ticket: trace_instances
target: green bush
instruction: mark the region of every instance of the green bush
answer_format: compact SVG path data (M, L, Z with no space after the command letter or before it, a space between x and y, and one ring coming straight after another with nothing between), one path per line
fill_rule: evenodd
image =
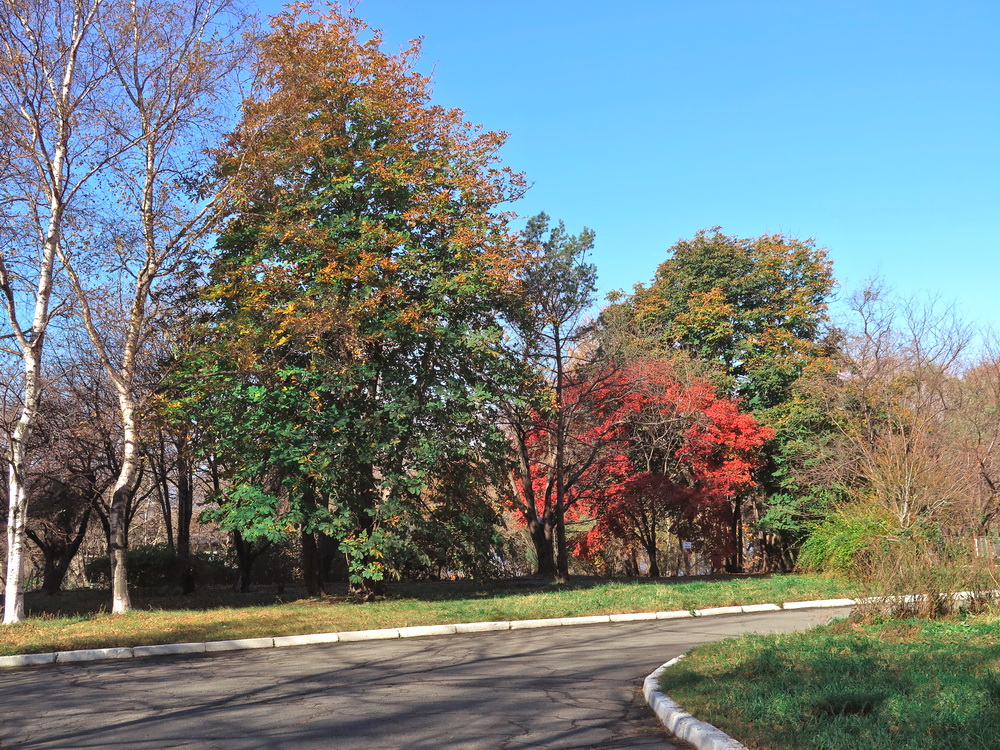
M813 529L802 546L798 559L798 567L805 571L826 572L855 576L864 575L871 566L872 559L880 554L880 547L894 527L893 518L879 508L867 508L859 506L846 506L831 514Z

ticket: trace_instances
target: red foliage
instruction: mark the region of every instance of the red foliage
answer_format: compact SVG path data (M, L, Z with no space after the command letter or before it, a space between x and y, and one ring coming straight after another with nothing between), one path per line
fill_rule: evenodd
M586 516L595 520L592 530L577 543L577 554L592 555L613 539L655 554L658 531L684 529L711 551L728 555L732 550L732 499L753 486L752 471L758 464L758 449L773 434L747 414L741 413L735 400L718 396L712 386L702 381L675 379L666 363L646 360L622 369L607 369L574 384L567 392L566 405L574 407L574 428L566 447L572 469L565 493L565 504L570 517ZM545 457L551 454L552 425L539 417L532 431L532 482L537 512L544 513L544 498L551 495L554 478Z

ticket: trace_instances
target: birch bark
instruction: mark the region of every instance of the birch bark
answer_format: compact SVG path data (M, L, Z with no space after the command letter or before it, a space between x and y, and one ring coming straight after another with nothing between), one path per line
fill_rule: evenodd
M76 0L60 2L1 0L0 9L0 137L5 146L0 168L1 231L10 242L0 254L0 291L13 345L4 351L23 361L20 413L7 445L9 500L8 504L7 553L3 624L13 624L23 619L25 529L29 500L24 477L30 460L29 441L38 416L43 387L43 347L52 316L56 258L63 246L66 220L86 183L94 176L94 165L102 163L102 150L91 142L73 137L82 110L86 107L89 93L99 84L104 72L100 65L81 62L88 58L87 45L102 4L101 0ZM87 165L80 175L74 171L79 164ZM21 323L30 309L30 325Z
M237 81L246 49L242 33L248 23L233 0L194 2L143 2L128 0L117 6L113 17L107 16L100 30L111 77L120 99L115 129L122 155L112 166L109 184L118 194L119 228L110 232L111 241L97 250L97 260L89 267L118 269L117 277L109 281L106 274L86 274L87 266L62 250L59 255L74 296L80 320L117 397L123 440L121 468L113 490L109 516L113 614L131 609L126 570L127 506L138 489L142 457L140 416L155 385L142 375L154 341L169 336L166 320L177 320L176 293L213 227L225 192L216 184L209 199L201 199L191 185L204 181L210 170L208 148L227 120L224 110L225 94ZM116 309L115 300L128 300L123 310Z

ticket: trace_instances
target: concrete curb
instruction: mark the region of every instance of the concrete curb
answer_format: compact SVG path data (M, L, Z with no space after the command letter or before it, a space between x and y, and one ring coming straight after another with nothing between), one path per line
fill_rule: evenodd
M217 641L79 650L25 655L0 656L0 670L27 667L188 654L198 654L266 648L271 648L470 633L502 631L537 628L700 617L806 608L850 606L856 602L849 599L719 607L696 610L685 610L491 622L479 622L394 628Z
M745 746L715 726L697 719L685 711L674 701L659 690L659 677L664 670L680 661L684 654L665 663L645 678L643 686L643 693L648 704L663 725L677 737L690 743L700 750L749 750Z
M685 711L667 695L659 691L659 679L662 672L682 659L687 654L683 654L663 664L644 679L643 692L648 704L664 726L676 736L692 744L699 750L749 750L745 746L715 726L697 719ZM830 607L852 606L858 603L854 599L838 599L794 602L787 602L780 606L767 604L744 606L742 612L755 612ZM921 600L921 595L874 597L860 600L860 603L895 602L913 603ZM960 592L951 595L960 601L976 596L1000 597L1000 591L986 592ZM722 607L696 611L695 615L726 614L738 608Z

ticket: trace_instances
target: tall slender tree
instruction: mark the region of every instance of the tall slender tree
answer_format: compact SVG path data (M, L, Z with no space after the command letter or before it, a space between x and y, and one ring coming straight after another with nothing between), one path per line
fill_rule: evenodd
M508 404L507 422L515 448L513 505L529 530L536 556L536 574L564 580L569 576L565 521L566 512L572 503L570 492L592 466L602 450L596 435L585 428L588 394L598 383L584 384L589 376L584 373L593 349L589 343L588 315L595 300L596 267L586 260L594 245L594 233L585 227L578 235L569 235L562 221L551 227L549 215L541 213L528 220L522 239L533 256L522 275L525 296L531 311L521 337L522 361L536 373L542 393L541 402L527 403L518 398ZM537 481L544 474L545 482Z
M23 619L23 568L26 523L29 501L27 481L31 435L38 418L45 377L42 359L46 336L57 305L53 305L56 277L56 259L74 233L73 219L81 214L87 185L116 153L102 138L102 126L94 121L93 93L103 85L108 73L95 28L103 0L2 0L0 7L0 248L0 297L8 323L4 351L22 361L19 416L8 438L5 457L8 470L7 552L3 624L15 623Z
M178 298L176 291L191 281L190 269L214 223L225 187L208 181L210 161L206 149L217 144L226 121L226 98L238 81L244 54L243 32L247 22L234 0L200 0L194 3L168 0L124 0L104 7L96 51L107 66L109 95L116 101L105 134L118 154L99 175L109 195L116 196L108 226L85 248L62 246L56 248L72 289L78 315L117 399L123 444L120 468L109 509L112 609L116 614L130 609L126 567L126 510L141 478L140 416L152 389L141 377L142 367L157 336L163 336Z

